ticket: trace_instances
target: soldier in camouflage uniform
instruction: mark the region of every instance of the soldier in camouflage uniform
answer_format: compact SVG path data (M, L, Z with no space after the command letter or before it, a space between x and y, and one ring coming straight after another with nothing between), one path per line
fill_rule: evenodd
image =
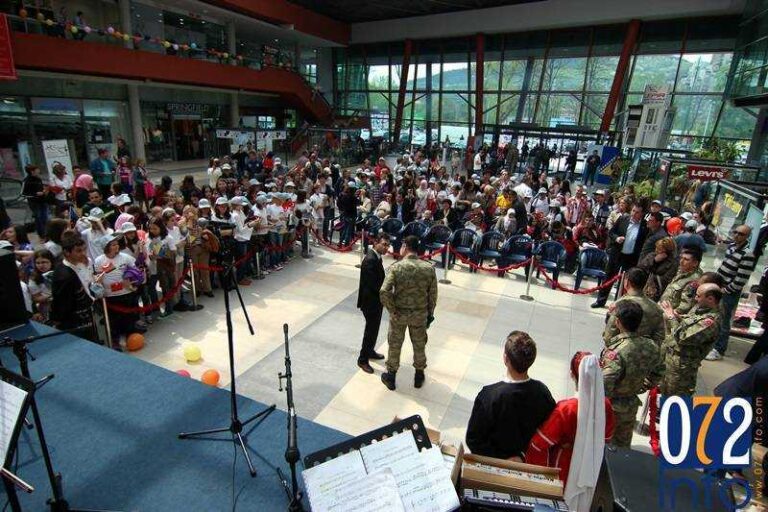
M617 304L615 311L615 321L620 333L610 340L610 348L605 348L600 356L605 389L605 396L611 400L615 419L615 429L611 443L618 447L630 447L638 409L641 403L637 395L645 391L648 383L655 383L660 376L659 357L659 350L655 342L649 338L636 334L642 319L643 311L638 303L631 301L624 301Z
M698 281L702 274L700 266L701 254L698 249L692 248L685 248L680 252L679 271L669 284L660 298L659 303L668 302L676 313L680 315L688 313L695 306L695 294Z
M396 373L399 367L400 354L407 326L414 353L415 387L420 388L424 381L424 370L426 366L425 346L427 342L427 327L432 320L437 298L437 281L434 268L428 263L418 258L418 237L409 236L404 239L403 250L403 258L390 267L384 280L380 293L381 302L389 313L388 356L386 363L387 372L382 374L381 379L388 389L394 390Z
M695 391L698 370L702 361L713 346L718 337L721 322L720 305L723 291L713 282L699 285L696 291L696 308L687 315L677 316L668 303L663 306L665 316L670 326L671 333L667 338L662 349L662 354L664 361L664 374L660 388L662 395L692 395Z
M643 314L640 325L637 330L638 335L650 338L659 346L664 342L665 334L663 312L660 307L643 293L648 276L646 271L637 267L633 267L625 273L623 283L624 295L610 306L603 335L603 339L607 348L612 348L610 342L620 333L616 324L615 309L618 304L629 301L637 303L642 308Z

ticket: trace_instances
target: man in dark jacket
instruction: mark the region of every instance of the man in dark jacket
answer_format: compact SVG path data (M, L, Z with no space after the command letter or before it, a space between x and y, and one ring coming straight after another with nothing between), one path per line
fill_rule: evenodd
M340 241L340 245L345 245L350 244L354 235L357 212L357 199L355 195L355 182L351 181L345 185L337 201L337 203L342 221L344 224Z
M609 261L606 280L613 278L621 270L627 270L637 265L642 247L647 235L647 229L643 221L643 208L639 205L634 205L629 214L624 214L618 218L609 232L609 243L608 247ZM604 307L612 287L606 287L599 291L597 299L590 307L594 308Z
M663 225L664 217L659 211L654 213L650 213L646 218L647 235L643 244L639 257L640 260L648 254L655 252L655 246L657 241L669 236Z
M87 286L93 281L92 267L88 260L86 242L75 231L67 231L62 236L63 261L57 265L54 270L51 287L52 291L52 303L50 318L54 326L61 330L84 328L80 336L96 341L97 337L93 323L92 307L94 302L93 293Z
M519 196L516 191L512 190L510 193L512 202L512 208L514 209L518 235L527 233L528 221L528 216L527 209L523 201Z
M361 266L357 307L362 311L366 321L361 350L358 359L357 364L365 373L373 374L373 369L369 363L369 359L382 360L384 356L375 352L375 348L381 321L383 307L380 298L380 291L385 275L382 260L382 256L387 253L390 243L389 237L386 233L380 232L374 244L368 251L362 262Z

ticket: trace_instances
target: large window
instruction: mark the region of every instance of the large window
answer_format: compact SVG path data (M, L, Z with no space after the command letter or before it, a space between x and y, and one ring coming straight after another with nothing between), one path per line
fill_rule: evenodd
M486 36L482 77L482 105L477 106L475 36L442 40L413 40L408 76L404 79L402 68L404 45L400 43L369 45L336 50L338 110L347 113L366 109L376 127L372 132L392 134L401 84L404 90L400 141L420 144L448 139L455 144L475 133L475 112L481 111L485 135L512 124L533 123L544 129L570 125L595 130L601 125L618 64L627 24ZM737 28L723 19L708 20L643 22L636 54L631 58L611 127L617 135L623 128L623 117L627 107L641 102L646 85L667 88L676 113L672 128L675 144L692 148L711 135L728 139L749 140L756 114L724 103L723 96L727 83ZM744 57L739 65L747 71L749 60Z

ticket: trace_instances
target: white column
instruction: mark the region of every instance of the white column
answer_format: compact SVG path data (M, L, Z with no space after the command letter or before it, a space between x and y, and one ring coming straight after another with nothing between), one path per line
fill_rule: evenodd
M146 161L146 156L144 144L144 138L142 126L139 91L138 85L134 84L127 84L128 92L131 129L133 139L132 154L135 159L141 159Z
M240 119L239 106L239 99L238 92L234 92L230 94L230 126L234 128L238 127ZM229 21L226 26L227 33L228 51L231 57L237 56L237 45L236 30L234 22ZM233 60L232 62L237 62Z
M130 0L118 0L120 16L121 33L131 36L133 35L131 10L130 5ZM125 48L133 49L133 41L130 39L124 42Z

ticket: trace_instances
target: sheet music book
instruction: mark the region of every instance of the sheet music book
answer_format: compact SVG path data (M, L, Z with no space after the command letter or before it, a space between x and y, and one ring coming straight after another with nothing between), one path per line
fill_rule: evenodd
M22 389L13 385L8 382L0 380L0 463L4 463L6 459L14 437L18 423L22 420L22 413L28 393Z
M407 431L381 441L361 447L360 451L354 451L304 471L304 482L313 512L333 512L369 510L383 510L383 503L392 504L389 482L370 478L375 475L390 474L399 505L387 510L402 510L406 512L449 512L460 507L459 501L439 447L419 451L412 433ZM351 492L351 488L369 488L365 493ZM368 487L372 481L377 482L375 490Z

